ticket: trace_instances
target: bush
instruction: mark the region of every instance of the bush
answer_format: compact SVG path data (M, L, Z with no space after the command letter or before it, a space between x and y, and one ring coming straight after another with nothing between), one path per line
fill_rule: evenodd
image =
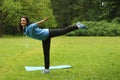
M118 23L110 23L106 21L95 22L93 21L83 21L82 23L86 25L87 27L87 29L81 29L74 31L71 32L66 35L70 36L120 36L120 24Z
M18 27L11 25L7 25L9 26L5 26L4 29L4 33L7 34L17 35L18 33Z
M114 19L113 18L112 23L115 23L120 24L120 18L118 17Z

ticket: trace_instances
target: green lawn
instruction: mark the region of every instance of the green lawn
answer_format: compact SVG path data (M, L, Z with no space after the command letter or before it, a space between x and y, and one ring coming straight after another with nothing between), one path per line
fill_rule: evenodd
M119 80L120 78L120 37L66 37L62 36L62 37L53 38L52 40L51 47L51 65L61 65L68 64L73 66L73 68L67 69L51 70L50 74L42 74L41 71L35 71L29 72L25 71L24 67L27 66L43 66L43 54L42 50L41 41L34 40L29 38L28 41L28 48L26 48L26 42L25 38L21 37L10 37L0 38L0 80Z

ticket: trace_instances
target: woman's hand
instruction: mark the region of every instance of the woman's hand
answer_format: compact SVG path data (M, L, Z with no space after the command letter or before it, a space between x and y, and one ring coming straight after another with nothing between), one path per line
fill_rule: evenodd
M44 19L44 21L48 21L49 17L48 17Z

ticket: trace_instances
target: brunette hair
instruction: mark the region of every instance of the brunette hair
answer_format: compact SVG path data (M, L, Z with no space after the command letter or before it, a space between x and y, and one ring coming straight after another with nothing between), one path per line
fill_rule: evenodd
M29 19L27 18L29 17L23 16L22 16L19 21L19 30L22 32L24 30L22 25L21 24L21 18L25 18L27 22L27 26L31 24Z

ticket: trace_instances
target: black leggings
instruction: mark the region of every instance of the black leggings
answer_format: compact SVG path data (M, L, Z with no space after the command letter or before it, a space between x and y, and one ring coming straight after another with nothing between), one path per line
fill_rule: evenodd
M78 29L78 27L76 26L70 26L60 29L49 29L49 36L46 40L42 41L43 50L44 54L44 59L45 69L49 69L50 61L50 48L51 38L54 37L58 36L63 35L71 31Z

